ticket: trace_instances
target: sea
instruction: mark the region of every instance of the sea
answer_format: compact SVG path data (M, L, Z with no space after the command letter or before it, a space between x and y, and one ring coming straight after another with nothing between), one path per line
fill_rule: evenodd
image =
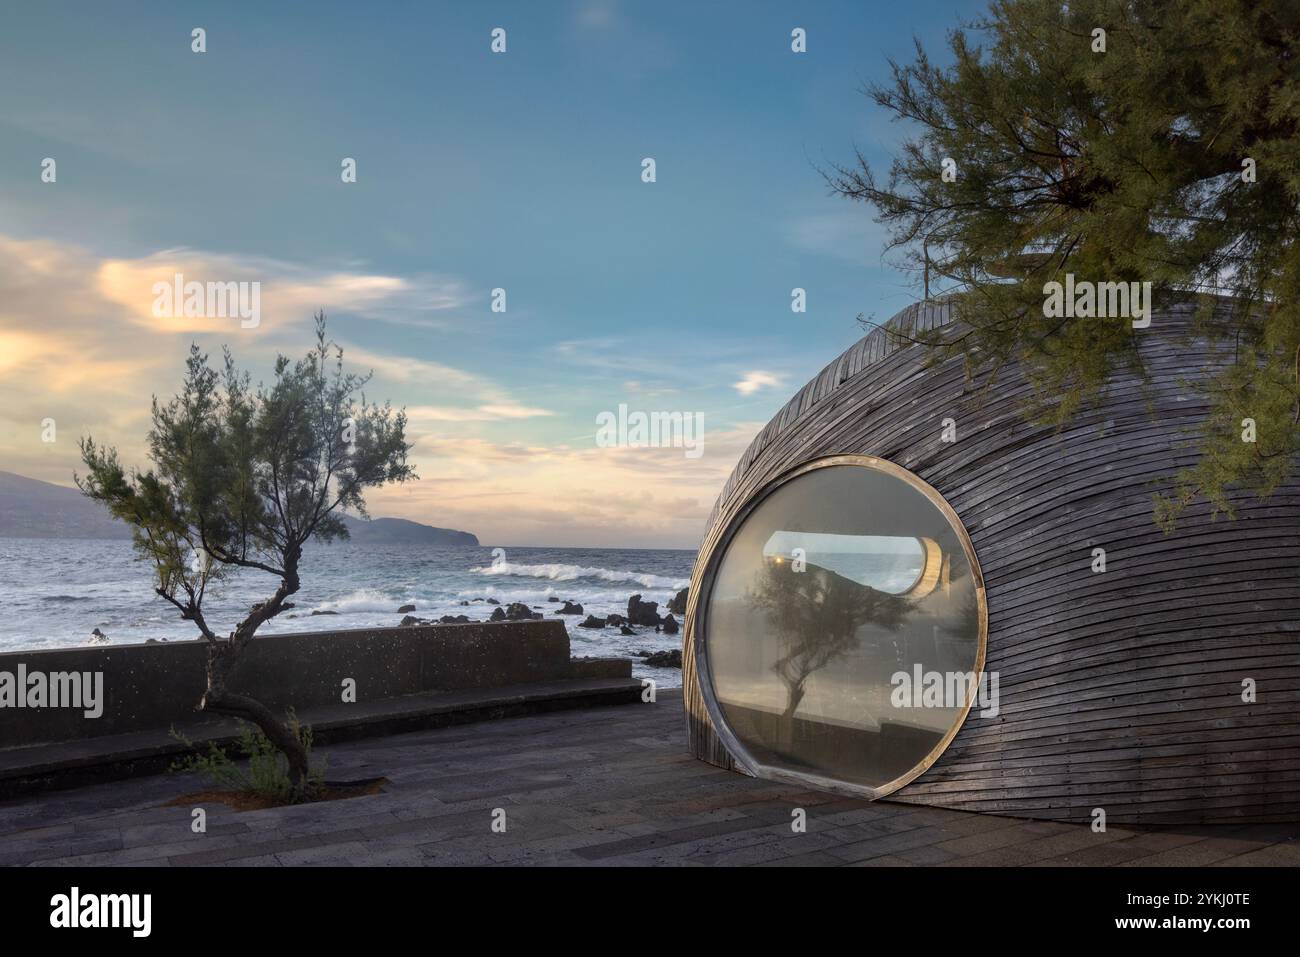
M663 605L687 584L696 553L692 550L516 547L440 548L339 542L309 545L301 566L302 589L291 599L296 607L263 625L258 634L333 630L398 625L403 616L397 609L411 603L420 619L463 614L476 621L486 621L496 606L520 601L567 626L572 657L632 656L635 677L652 677L660 687L680 686L680 669L647 668L634 654L681 648L681 638L638 627L636 636L622 636L617 628L590 629L577 626L587 614L625 613L631 594ZM51 540L0 538L0 651L84 646L97 627L111 644L195 640L198 632L174 607L153 593L152 567L138 559L129 540ZM205 599L205 615L215 632L227 634L252 604L271 595L279 581L264 572L242 571ZM558 605L551 597L582 604L584 616L555 616Z

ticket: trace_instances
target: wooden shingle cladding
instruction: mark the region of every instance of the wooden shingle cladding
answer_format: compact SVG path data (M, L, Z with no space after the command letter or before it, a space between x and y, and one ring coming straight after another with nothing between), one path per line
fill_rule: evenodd
M1103 807L1110 822L1172 823L1300 821L1300 483L1293 478L1265 501L1245 492L1236 498L1238 519L1214 518L1204 502L1187 509L1170 536L1153 524L1152 495L1169 487L1170 476L1196 461L1195 429L1209 408L1185 381L1217 362L1204 341L1190 339L1190 306L1160 311L1139 335L1149 381L1119 374L1102 406L1084 412L1062 431L1027 423L1020 409L1030 389L1018 370L1003 370L991 390L981 378L968 381L958 360L926 368L924 350L874 330L826 367L761 431L735 468L715 506L693 576L684 631L684 687L690 748L702 759L726 768L734 765L711 727L695 668L695 629L705 566L740 508L777 477L809 461L838 453L878 456L910 470L937 489L956 511L973 542L986 581L989 621L986 669L1000 675L1000 714L983 719L976 708L935 764L889 799L1001 814L1082 821ZM890 322L932 329L952 321L947 306L919 303ZM944 418L956 420L957 442L940 441ZM1106 551L1106 572L1092 572L1093 548ZM1242 702L1243 679L1255 682L1256 702Z

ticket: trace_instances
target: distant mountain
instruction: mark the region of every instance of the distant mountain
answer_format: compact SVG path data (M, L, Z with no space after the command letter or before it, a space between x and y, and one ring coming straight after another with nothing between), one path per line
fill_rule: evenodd
M445 546L479 546L479 541L475 535L468 532L430 526L398 518L376 518L369 521L345 515L344 520L353 541L366 544L411 544Z
M78 490L24 477L10 472L0 471L0 537L12 537L50 539L130 539L131 533L128 526L112 517L106 508L86 497Z
M80 491L25 477L0 470L0 538L78 539L129 539L132 535L128 526L112 517L104 507L84 496ZM476 546L480 543L472 533L430 526L397 518L379 518L368 521L345 515L345 520L353 541L366 544L396 544L450 546Z

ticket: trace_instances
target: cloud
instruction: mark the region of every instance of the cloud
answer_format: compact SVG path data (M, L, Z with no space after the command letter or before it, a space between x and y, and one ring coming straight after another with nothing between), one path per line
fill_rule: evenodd
M89 388L100 394L134 390L140 377L162 360L147 344L147 339L111 330L113 314L96 292L93 274L95 262L80 251L42 240L22 241L0 235L0 287L5 291L0 300L0 371L5 385L29 397L62 395Z
M415 446L413 456L422 480L415 484L379 490L370 495L371 513L403 517L471 530L487 545L523 545L527 544L674 547L693 546L701 540L714 500L741 453L761 428L762 422L745 422L729 428L705 432L703 457L686 460L680 448L601 448L593 440L581 444L557 446L529 442L426 436Z
M608 28L614 23L616 14L615 5L612 0L582 0L577 6L575 14L575 21L580 28L591 30L598 30Z
M474 407L434 406L424 405L406 407L408 421L413 425L426 424L436 422L477 422L511 420L551 416L556 414L546 409L528 407L512 403L486 404Z
M799 216L787 225L786 240L799 250L867 266L880 267L889 239L888 229L874 221L869 211L860 205L844 203L843 208Z
M744 395L751 395L766 387L777 388L783 385L785 377L781 375L758 370L754 370L745 373L741 379L733 384L734 389Z
M373 370L383 378L394 382L422 384L429 387L450 388L466 394L479 395L497 394L494 386L477 375L440 363L407 355L396 355L370 350L351 342L340 342L346 361Z
M492 416L505 419L525 418L554 415L550 411L538 408L533 408L511 403L500 403L480 406L478 410Z
M680 390L662 383L648 382L637 380L626 380L623 384L623 389L626 394L638 396L647 399L653 399L676 395Z
M550 347L551 354L559 360L576 367L593 370L602 374L609 373L670 374L673 370L670 363L665 363L657 352L622 339L610 337L559 341Z
M440 363L411 356L378 353L353 344L342 344L345 360L374 371L387 382L417 386L422 397L434 394L445 394L458 401L434 404L422 402L407 407L408 420L414 426L423 424L432 427L432 423L481 422L524 419L553 416L553 411L520 403L498 385L478 375Z
M416 354L393 354L368 338L364 347L351 339L342 343L347 365L376 374L367 392L407 407L409 436L420 481L376 490L369 496L372 513L468 529L486 543L666 547L698 545L714 500L736 461L763 423L747 422L720 428L706 411L702 457L687 460L681 448L603 448L596 446L592 420L570 421L521 387ZM118 448L125 465L148 465L146 439L151 395L168 396L176 392L190 340L196 339L212 352L230 342L239 363L265 375L278 348L301 333L311 308L332 303L307 303L305 290L327 296L326 286L353 302L391 302L410 292L411 286L386 282L367 272L296 272L317 277L286 294L298 312L278 336L250 335L234 321L184 337L140 319L125 288L146 278L150 269L177 261L171 255L105 259L75 246L0 236L0 398L0 463L19 473L67 485L79 462L76 439L87 434ZM594 352L574 343L574 355L600 363L617 358L624 349L616 340L604 340ZM631 386L638 389L666 388L676 372L670 360L646 361L660 374ZM41 442L41 421L56 418L58 440ZM542 428L561 436L583 431L583 437L556 443ZM567 385L571 370L556 373ZM193 259L194 264L228 261Z
M321 308L344 311L391 324L433 329L445 327L450 314L470 302L463 284L452 279L429 276L404 277L348 270L322 270L262 257L235 256L182 248L162 251L134 259L111 259L103 261L97 272L98 289L104 299L124 306L130 319L155 332L173 334L219 331L222 323L238 327L238 321L206 317L154 316L155 283L173 284L177 274L187 282L259 282L262 319L259 330L294 321Z
M135 289L158 269L180 268L198 275L226 274L238 281L252 260L241 257L200 258L198 254L166 252L131 260L100 258L83 249L42 240L22 240L0 235L0 343L0 462L26 475L66 483L79 462L76 439L86 433L120 449L124 463L144 465L151 396L171 396L178 386L189 341L199 339L211 352L234 340L236 358L244 367L267 372L276 349L275 336L260 335L268 330L241 330L237 321L187 320L170 327L136 310ZM401 405L402 397L417 398L408 412L412 436L437 432L455 422L520 422L553 414L516 397L492 380L447 364L343 343L348 366L376 373L375 387ZM280 306L293 302L296 337L313 308L335 308L342 301L356 308L413 294L414 283L358 273L320 273L279 265L280 278L296 276L294 282L281 282ZM40 424L48 417L56 420L57 441L43 444ZM436 302L449 305L449 293Z

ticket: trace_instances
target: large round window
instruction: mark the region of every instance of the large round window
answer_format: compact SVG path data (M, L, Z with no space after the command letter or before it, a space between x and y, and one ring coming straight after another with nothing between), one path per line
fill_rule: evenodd
M982 583L971 544L955 513L935 490L905 470L881 460L860 456L838 456L813 463L780 480L739 516L708 571L698 657L706 698L721 737L740 763L759 776L789 779L879 796L905 784L931 764L955 734L976 697L983 664L987 620Z

